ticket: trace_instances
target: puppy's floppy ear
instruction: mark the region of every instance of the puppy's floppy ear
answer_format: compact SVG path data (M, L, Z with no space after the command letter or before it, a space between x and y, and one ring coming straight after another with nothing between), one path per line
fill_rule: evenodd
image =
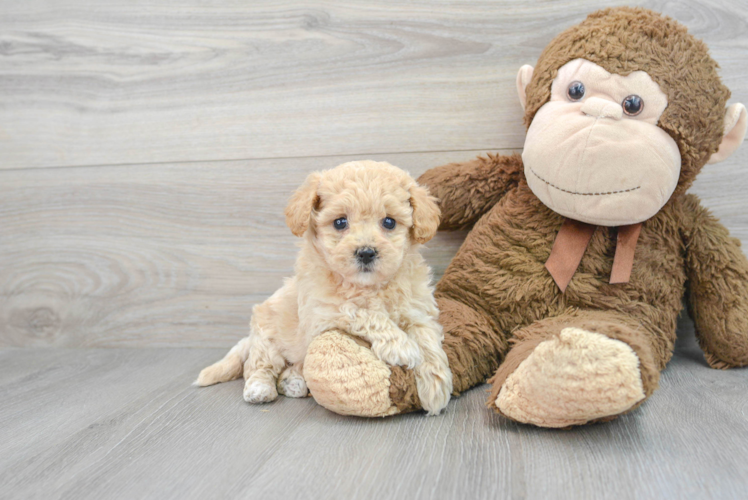
M411 196L410 201L413 211L413 237L417 242L422 244L427 242L435 236L439 225L441 212L437 204L437 199L429 194L428 189L413 183L409 190Z
M317 191L321 177L320 172L312 172L307 178L302 186L300 186L292 196L285 210L286 223L294 235L300 237L305 233L309 226L311 219L311 214L320 200Z

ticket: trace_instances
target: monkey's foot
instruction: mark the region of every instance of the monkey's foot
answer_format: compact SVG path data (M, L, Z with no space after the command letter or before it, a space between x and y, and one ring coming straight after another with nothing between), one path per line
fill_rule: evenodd
M639 359L631 347L624 342L578 328L571 327L562 329L559 335L538 344L535 348L503 382L493 403L500 413L516 421L544 427L562 428L615 416L628 410L645 398L639 365Z
M311 393L317 403L329 410L339 414L369 417L382 417L414 410L420 408L413 372L399 367L390 368L373 353L365 342L338 331L329 331L313 339L308 349L303 368L304 378Z

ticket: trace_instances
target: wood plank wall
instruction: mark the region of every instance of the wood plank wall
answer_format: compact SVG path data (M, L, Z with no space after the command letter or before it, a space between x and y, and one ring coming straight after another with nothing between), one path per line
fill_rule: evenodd
M161 2L66 0L59 2L1 0L0 17L0 346L226 347L245 334L251 306L271 294L291 271L296 248L281 214L287 198L308 172L363 158L385 160L419 174L430 167L490 152L521 151L524 134L514 83L518 67L534 62L553 36L597 8L623 2L601 1L314 1L175 1ZM748 3L736 0L632 1L675 17L709 45L735 101L748 103ZM741 241L748 242L748 146L728 161L705 169L693 189ZM426 253L438 278L465 235L449 232L434 239Z

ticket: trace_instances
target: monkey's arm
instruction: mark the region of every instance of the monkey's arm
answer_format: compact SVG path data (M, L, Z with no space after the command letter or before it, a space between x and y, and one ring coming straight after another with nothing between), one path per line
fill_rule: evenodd
M505 156L488 154L487 158L480 157L463 163L454 163L430 169L418 178L418 183L427 186L431 194L439 199L442 216L439 229L463 229L471 226L498 201L508 190L517 185L523 176L523 165L520 155Z
M748 365L748 260L741 250L739 240L729 236L728 230L700 204L696 196L688 195L684 204L689 220L685 229L686 261L688 284L687 296L689 313L694 321L699 342L710 367L722 369Z

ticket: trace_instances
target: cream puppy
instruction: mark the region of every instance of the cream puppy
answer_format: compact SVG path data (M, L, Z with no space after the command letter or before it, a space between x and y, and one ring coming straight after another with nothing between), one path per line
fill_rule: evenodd
M254 306L248 337L242 340L220 361L202 370L195 384L205 386L238 378L244 373L244 399L252 404L274 401L279 393L292 397L304 397L309 393L301 371L307 347L315 336L335 328L368 341L373 352L387 364L414 367L420 401L429 414L438 414L448 403L452 389L452 376L441 344L443 336L431 285L430 269L418 251L420 245L433 238L438 226L440 213L434 199L404 171L384 162L358 161L343 164L333 169L312 173L292 197L285 212L287 224L295 235L304 237L295 266L295 275L264 303Z

